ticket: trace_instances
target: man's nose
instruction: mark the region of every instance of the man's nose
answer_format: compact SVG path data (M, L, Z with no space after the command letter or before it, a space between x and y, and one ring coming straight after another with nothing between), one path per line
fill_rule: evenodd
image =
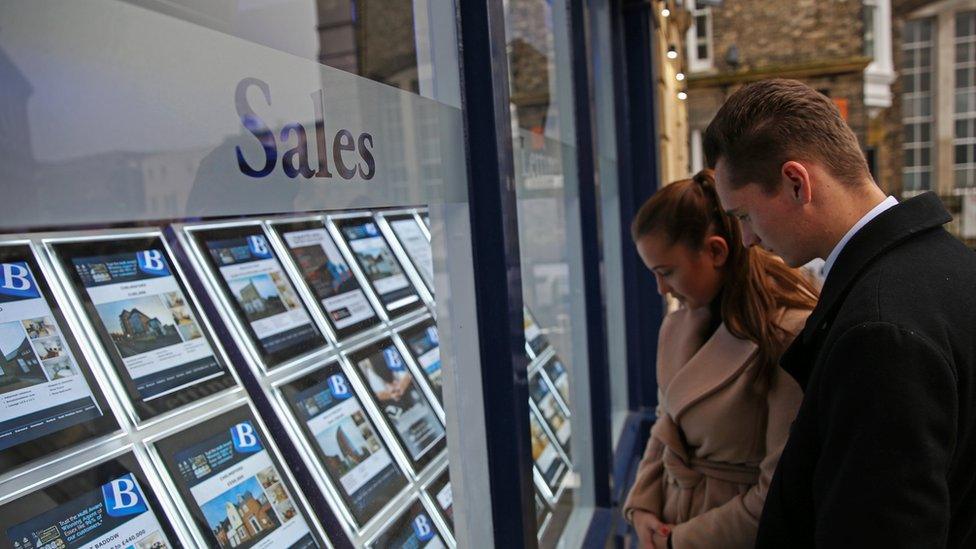
M662 276L656 273L654 274L657 285L659 295L663 296L670 292L671 290L667 284Z

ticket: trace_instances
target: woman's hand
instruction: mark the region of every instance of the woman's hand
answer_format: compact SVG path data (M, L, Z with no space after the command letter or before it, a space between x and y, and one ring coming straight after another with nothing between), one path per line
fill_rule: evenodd
M632 521L638 536L640 543L641 549L665 549L665 541L670 534L673 525L664 523L657 518L654 514L640 510L635 510L632 515Z

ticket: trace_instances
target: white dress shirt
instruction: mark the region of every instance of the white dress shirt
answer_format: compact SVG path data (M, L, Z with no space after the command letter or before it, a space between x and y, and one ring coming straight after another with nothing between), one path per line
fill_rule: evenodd
M841 239L833 249L826 259L821 271L822 279L826 279L835 261L849 240L861 229L871 221L885 211L898 204L897 198L889 196L864 215Z

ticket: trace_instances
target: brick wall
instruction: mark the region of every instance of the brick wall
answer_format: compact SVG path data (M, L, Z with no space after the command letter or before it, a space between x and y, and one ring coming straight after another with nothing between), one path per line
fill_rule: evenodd
M724 58L732 43L738 47L741 61L740 68L755 68L774 65L794 65L828 59L844 58L860 55L863 49L862 30L862 0L736 0L724 2L721 7L712 8L712 20L716 70L721 71L731 70Z
M704 129L726 97L748 81L776 76L791 71L798 72L796 78L846 104L847 120L863 148L867 147L870 122L864 103L864 86L863 71L855 67L857 60L863 60L863 0L737 0L712 9L713 69L692 76L689 97L689 127L698 130ZM738 49L739 63L737 67L730 66L726 59L728 52L734 44ZM695 85L695 81L712 81L724 75L720 84Z

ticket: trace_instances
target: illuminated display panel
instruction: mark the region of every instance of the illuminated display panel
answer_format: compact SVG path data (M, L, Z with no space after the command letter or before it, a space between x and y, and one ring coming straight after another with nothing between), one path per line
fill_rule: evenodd
M406 486L407 482L348 380L338 363L333 362L323 368L281 387L282 392L301 429L346 507L361 527Z
M140 418L144 420L229 388L236 383L225 365L209 332L201 322L202 316L189 296L184 282L178 275L171 257L159 236L142 236L133 238L83 240L55 244L55 250L83 307Z
M316 327L260 226L247 225L238 227L192 231L193 236L200 247L222 290L228 297L252 344L259 352L262 360L269 369L294 358L326 346L326 340Z

